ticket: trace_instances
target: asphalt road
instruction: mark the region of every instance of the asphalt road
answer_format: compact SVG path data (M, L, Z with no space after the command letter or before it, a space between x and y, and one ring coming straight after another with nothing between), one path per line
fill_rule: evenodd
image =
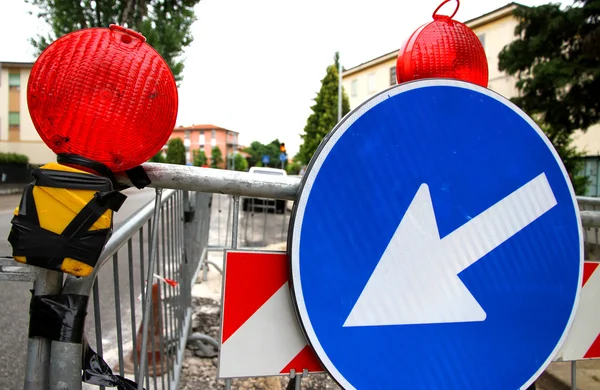
M24 369L26 357L28 318L28 312L31 284L18 282L0 282L0 299L2 311L0 317L0 389L18 389L23 387ZM10 230L10 222L14 208L18 205L20 195L5 195L0 197L0 255L11 255L11 247L6 239ZM115 214L114 221L115 228L136 211L153 199L155 190L149 189L140 190L130 189L124 192L129 197L119 212ZM101 306L107 313L111 308L114 314L114 286L109 283L99 284ZM127 281L123 280L128 273L128 265L126 261L119 261L120 274L125 276L120 280L119 285L124 285ZM112 272L112 263L102 273ZM90 315L87 324L89 325L94 315ZM135 268L136 274L139 275L139 268Z

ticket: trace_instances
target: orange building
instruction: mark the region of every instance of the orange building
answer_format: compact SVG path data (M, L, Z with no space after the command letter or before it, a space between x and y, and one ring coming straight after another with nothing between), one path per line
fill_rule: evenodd
M186 151L186 164L193 164L194 151L198 150L202 150L210 161L212 153L212 149L216 146L220 148L223 160L221 167L226 168L226 157L232 153L238 151L238 132L230 130L218 126L207 124L209 125L194 125L186 127L181 126L174 129L170 139L179 138L183 141Z

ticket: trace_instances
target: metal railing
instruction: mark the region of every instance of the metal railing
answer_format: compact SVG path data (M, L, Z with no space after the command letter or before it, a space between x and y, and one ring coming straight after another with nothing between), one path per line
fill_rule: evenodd
M131 379L147 389L176 389L179 382L183 357L191 322L191 288L200 270L207 250L211 194L157 189L155 200L144 206L119 227L108 242L92 275L83 278L71 276L64 278L62 274L15 263L9 259L3 259L0 265L0 280L29 281L35 279L34 295L65 295L91 297L92 305L88 315L84 343L89 343L98 355L102 357L115 374ZM84 349L81 344L30 337L24 387L28 390L63 389L82 389L81 365ZM90 381L96 384L101 377Z
M218 347L216 340L201 334L190 335L192 310L191 289L201 269L207 270L209 251L222 255L224 249L263 246L286 241L292 202L285 202L282 214L277 214L277 203L264 205L264 199L295 200L300 188L300 178L270 176L194 167L147 163L144 167L156 189L156 200L146 205L117 229L107 244L93 274L84 278L67 276L65 281L62 274L33 268L4 259L0 261L0 280L34 281L34 295L71 294L92 297L93 304L88 317L86 331L87 340L117 374L131 379L147 389L176 389L179 382L185 346L188 340L202 340ZM81 389L82 345L36 338L29 340L25 385L27 390L41 390L58 388L59 381L70 389ZM578 201L585 230L586 254L593 253L598 245L598 229L600 225L600 199L580 197ZM218 211L216 222L218 233L213 238L209 236L210 213L215 207ZM154 275L178 282L174 287L160 281ZM253 201L261 198L262 210L256 210ZM125 176L118 178L124 184L130 184ZM245 198L249 202L244 210Z

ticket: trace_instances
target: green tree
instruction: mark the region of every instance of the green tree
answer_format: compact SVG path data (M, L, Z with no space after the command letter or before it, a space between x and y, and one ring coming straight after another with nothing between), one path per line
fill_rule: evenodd
M244 172L248 170L248 163L246 159L246 158L239 153L235 153L237 154L234 154L233 162L234 170Z
M580 156L571 145L572 135L577 130L585 131L591 126L600 122L600 100L597 95L600 90L600 0L576 0L572 6L561 8L559 4L548 4L535 7L518 6L513 13L519 22L515 30L516 39L502 50L499 56L499 69L517 78L516 86L521 94L511 100L535 120L540 123L560 155L568 170L577 193L583 191L582 178L577 179L578 167L573 161Z
M213 168L221 168L221 164L223 163L222 153L219 147L215 146L212 150L211 155L211 165L209 165Z
M298 153L294 159L306 164L309 162L323 138L331 131L338 121L338 95L339 75L338 71L339 65L339 53L336 52L333 64L327 67L325 78L321 82L321 87L315 99L315 104L311 107L312 113L308 119L302 135L303 142ZM345 91L342 91L342 117L350 111L349 101Z
M249 155L248 160L249 166L263 166L262 159L263 155L268 155L270 159L269 163L265 166L277 168L280 168L281 164L279 160L280 150L280 141L276 139L267 144L263 144L257 141L252 142L249 147L245 148L243 151Z
M543 123L538 122L538 125L547 136L552 143L564 164L572 183L574 190L577 195L584 195L588 184L588 178L582 174L584 152L578 150L572 143L573 140L571 135L564 131L557 130Z
M141 1L129 0L24 0L38 8L37 16L50 26L51 32L46 35L40 35L30 40L39 53L59 37L76 30L92 27L107 27L113 23L133 29L146 37L148 43L158 51L168 64L178 82L182 80L183 62L181 58L185 48L190 45L193 39L190 28L196 19L194 7L200 0L145 0Z
M301 162L293 161L286 165L286 171L288 175L298 175L302 166Z
M172 164L177 164L184 165L186 164L185 147L182 140L179 138L173 138L168 142L166 158L166 162Z
M161 151L160 150L157 154L150 158L149 162L160 163L165 163L166 161L165 157L163 156L163 152Z
M207 157L203 150L195 150L193 153L193 165L201 167L202 166L207 165Z

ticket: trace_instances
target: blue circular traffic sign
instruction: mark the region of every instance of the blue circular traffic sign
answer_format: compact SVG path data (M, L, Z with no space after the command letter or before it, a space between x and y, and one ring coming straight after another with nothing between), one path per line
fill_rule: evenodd
M439 79L417 81L396 86L378 94L347 115L320 146L303 177L302 187L294 210L289 244L293 297L303 329L321 362L334 379L346 389L526 389L543 371L562 344L573 320L581 285L583 258L582 232L576 200L569 178L554 148L536 124L516 106L492 91L466 82Z

